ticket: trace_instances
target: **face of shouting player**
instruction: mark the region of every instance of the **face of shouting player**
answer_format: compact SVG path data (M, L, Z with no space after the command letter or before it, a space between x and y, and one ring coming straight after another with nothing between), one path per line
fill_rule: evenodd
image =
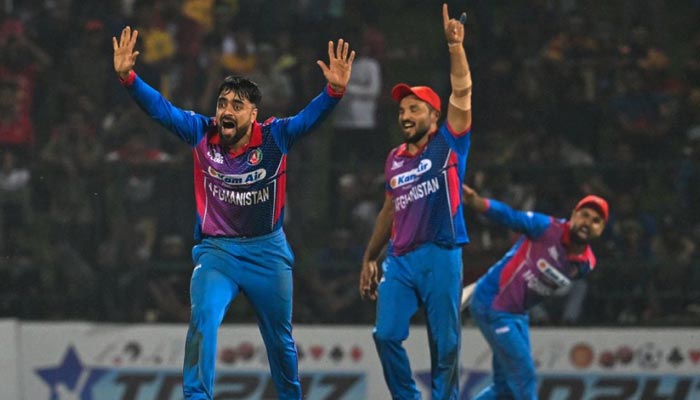
M572 242L579 244L587 244L596 239L602 234L605 226L605 221L603 216L600 211L592 207L583 207L578 210L574 211L570 219L570 237Z
M403 134L404 142L408 144L416 144L428 133L436 129L439 113L433 109L425 102L419 99L414 95L409 95L400 100L398 120Z
M251 131L252 122L256 119L258 110L256 106L247 99L243 98L232 91L228 91L220 94L217 102L216 115L217 127L220 139L222 145L228 147L233 146L236 144Z

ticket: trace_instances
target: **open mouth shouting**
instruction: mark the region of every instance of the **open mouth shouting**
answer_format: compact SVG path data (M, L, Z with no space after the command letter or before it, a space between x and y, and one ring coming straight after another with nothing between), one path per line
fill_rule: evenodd
M235 121L233 119L229 118L223 118L221 121L221 126L220 130L222 134L228 135L232 135L235 133L236 125Z

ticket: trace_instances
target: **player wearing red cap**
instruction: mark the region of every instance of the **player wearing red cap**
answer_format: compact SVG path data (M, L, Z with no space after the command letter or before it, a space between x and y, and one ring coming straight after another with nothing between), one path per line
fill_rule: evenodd
M589 244L601 235L609 214L608 203L598 196L588 195L578 202L568 220L554 218L540 213L517 211L498 201L480 197L472 188L463 185L464 204L491 219L523 234L502 259L495 264L475 283L464 289L463 305L471 307L469 312L492 349L493 382L475 398L479 400L502 399L537 400L535 366L531 355L529 339L529 328L527 310L548 296L565 293L573 280L583 278L595 268L596 260ZM473 290L473 295L466 295Z
M451 62L450 77L452 90L447 108L446 121L438 125L441 114L441 100L430 87L399 84L392 89L392 96L399 104L398 120L404 136L404 143L390 151L385 166L386 196L364 256L360 282L361 296L377 300L376 323L373 334L387 384L394 400L420 399L421 395L414 381L406 352L401 343L408 337L410 320L420 306L424 307L428 325L431 354L432 399L458 399L460 335L461 322L459 309L462 277L461 246L468 242L460 198L461 184L464 178L470 142L471 112L471 79L464 47L464 13L462 22L449 18L447 6L443 4L443 25ZM387 242L390 248L382 265L383 278L378 282L377 259Z

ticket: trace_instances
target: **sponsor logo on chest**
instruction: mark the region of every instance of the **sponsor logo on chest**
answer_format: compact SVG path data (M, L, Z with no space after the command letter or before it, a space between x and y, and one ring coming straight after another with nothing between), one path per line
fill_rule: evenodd
M390 187L393 189L412 183L418 180L419 177L429 171L432 167L432 162L428 159L423 159L416 168L410 170L396 175L391 178L390 183Z
M248 185L263 180L266 176L266 170L262 168L247 173L241 174L225 174L209 166L208 171L209 175L214 178L219 180L228 185Z

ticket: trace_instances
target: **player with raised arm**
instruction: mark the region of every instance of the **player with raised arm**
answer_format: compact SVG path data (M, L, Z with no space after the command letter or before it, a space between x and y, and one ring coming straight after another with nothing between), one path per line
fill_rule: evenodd
M266 347L272 377L279 399L301 399L301 386L298 376L297 353L292 334L292 272L293 256L282 228L285 201L287 153L296 140L319 125L339 101L348 82L355 54L343 40L328 43L329 63L317 61L327 81L326 87L297 115L286 118L271 118L261 124L256 121L261 94L255 83L243 77L234 76L225 78L219 88L214 118L175 107L159 93L140 79L133 69L139 52L134 50L139 32L127 26L122 31L119 39L113 37L114 67L122 84L136 102L149 116L172 132L191 147L194 160L194 185L196 205L196 239L200 241L193 249L194 268L190 284L191 317L186 341L183 380L185 400L215 399L213 389L218 329L230 304L240 292L245 294L257 316L261 334Z
M425 310L430 340L433 399L458 399L459 363L461 318L459 309L462 278L462 245L468 242L460 198L461 184L464 178L470 143L472 81L463 44L465 26L457 20L449 18L447 5L443 4L443 26L450 58L450 78L452 90L447 107L446 121L438 125L441 114L441 100L430 87L399 84L392 89L392 98L399 103L398 121L403 133L404 143L390 151L385 164L386 196L364 255L359 287L362 298L377 299L376 322L373 335L388 387L393 399L419 399L421 395L413 379L408 357L402 343L408 337L410 320L422 304ZM389 243L387 256L382 265L383 275L379 283L377 261L383 248Z
M493 383L476 396L475 400L501 399L536 400L536 372L530 348L528 310L548 296L566 292L572 280L584 278L595 268L596 260L589 244L602 234L609 212L607 201L591 194L578 202L568 220L560 219L534 212L516 211L500 201L480 197L470 186L463 185L463 201L466 206L507 227L522 234L512 248L475 283L464 288L463 303L469 306L470 313L492 350Z

